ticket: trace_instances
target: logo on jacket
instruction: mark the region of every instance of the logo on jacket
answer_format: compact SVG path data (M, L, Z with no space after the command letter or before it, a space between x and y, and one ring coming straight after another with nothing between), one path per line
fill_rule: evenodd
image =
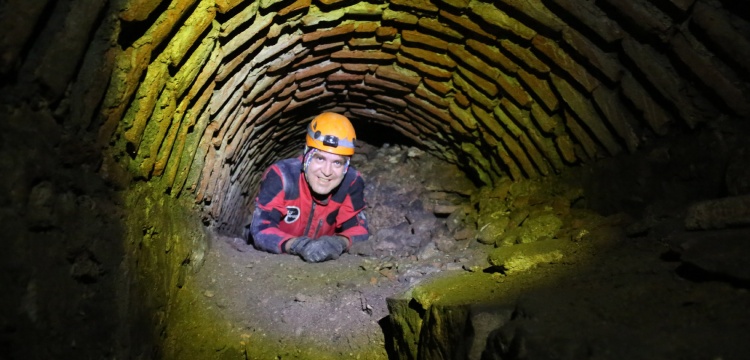
M285 218L284 219L285 222L290 224L298 220L300 216L300 210L298 207L294 206L287 206L287 214Z

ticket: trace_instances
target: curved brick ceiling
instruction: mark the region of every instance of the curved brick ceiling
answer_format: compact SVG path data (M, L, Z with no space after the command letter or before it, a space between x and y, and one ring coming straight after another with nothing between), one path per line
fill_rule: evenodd
M547 1L413 0L369 1L315 0L282 1L198 0L151 1L134 0L119 13L121 24L119 41L124 51L118 56L103 108L106 119L101 136L115 139L113 149L122 152L132 172L155 183L174 196L193 196L220 229L236 233L246 220L253 192L264 168L273 160L299 152L304 127L312 116L324 110L340 112L352 118L360 134L368 131L368 124L378 123L406 136L438 156L462 166L487 184L505 175L515 179L545 176L594 159L635 151L649 140L677 128L692 128L721 116L746 116L750 113L747 82L750 72L750 27L730 1L660 0Z

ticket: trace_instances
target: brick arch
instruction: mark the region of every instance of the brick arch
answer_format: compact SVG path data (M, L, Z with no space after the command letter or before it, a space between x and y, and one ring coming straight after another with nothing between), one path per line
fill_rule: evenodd
M544 1L420 0L360 1L308 0L288 1L174 0L167 6L132 6L118 13L123 29L141 29L141 37L125 36L104 102L102 136L136 177L155 182L172 196L193 197L219 228L236 234L246 217L262 170L274 160L298 152L305 123L320 111L336 111L349 116L360 130L372 123L389 127L435 155L478 173L481 181L490 185L504 177L515 179L551 176L567 168L625 153L631 153L675 129L691 129L723 116L746 117L749 113L747 56L750 47L745 20L715 1Z

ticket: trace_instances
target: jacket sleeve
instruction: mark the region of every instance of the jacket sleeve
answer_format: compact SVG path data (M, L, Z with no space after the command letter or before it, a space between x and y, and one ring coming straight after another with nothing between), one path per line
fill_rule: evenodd
M340 227L337 231L337 233L349 239L349 247L354 242L366 241L369 236L369 232L367 220L365 213L366 202L364 196L364 181L358 172L352 183L350 184L347 196L338 214L341 221Z
M280 230L278 226L286 210L283 201L284 200L283 181L278 169L273 166L266 171L260 185L260 190L255 202L255 208L253 212L251 227L252 240L255 247L261 250L273 253L283 253L283 244L294 236Z

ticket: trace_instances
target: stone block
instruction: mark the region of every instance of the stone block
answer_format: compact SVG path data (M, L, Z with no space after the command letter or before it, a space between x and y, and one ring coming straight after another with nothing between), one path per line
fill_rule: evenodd
M693 204L688 207L685 219L685 227L690 230L709 229L718 229L735 226L750 226L750 195L742 195L698 202Z
M551 239L553 240L547 240L500 247L492 251L488 258L491 265L503 267L505 275L510 275L526 271L536 267L541 264L555 263L561 261L564 257L562 250L565 240Z

